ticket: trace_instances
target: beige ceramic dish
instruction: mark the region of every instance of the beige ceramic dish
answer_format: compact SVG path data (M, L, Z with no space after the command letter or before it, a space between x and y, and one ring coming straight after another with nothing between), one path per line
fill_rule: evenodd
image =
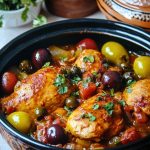
M125 22L129 24L138 26L143 28L147 30L150 30L150 0L97 0L97 3L100 9L108 19L112 20Z

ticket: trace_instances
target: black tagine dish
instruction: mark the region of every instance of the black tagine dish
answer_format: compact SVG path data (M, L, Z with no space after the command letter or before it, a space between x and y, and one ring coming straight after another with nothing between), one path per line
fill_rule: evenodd
M149 67L150 63L150 34L142 29L122 23L113 21L94 19L75 19L71 20L60 21L42 26L31 30L22 34L10 42L0 50L0 105L1 109L0 114L0 132L7 141L13 150L28 149L53 149L104 149L117 150L121 149L128 150L139 150L141 149L148 150L150 143L150 71Z

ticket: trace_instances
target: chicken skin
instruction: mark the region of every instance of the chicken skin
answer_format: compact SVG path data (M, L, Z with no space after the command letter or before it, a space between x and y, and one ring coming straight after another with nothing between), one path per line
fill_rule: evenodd
M92 97L87 100L82 104L75 110L73 112L69 117L67 122L67 126L66 128L70 133L76 137L87 140L100 141L100 140L104 134L107 135L112 136L118 134L118 132L122 129L123 125L123 121L121 108L119 104L111 97L109 95L103 96L101 96L101 93L98 94Z
M95 72L103 72L103 70L104 68L102 63L104 58L103 58L102 54L98 51L90 49L85 49L87 50L83 50L75 62L74 65L80 68L82 69L80 70L87 71L88 71L92 73Z
M35 73L29 76L25 79L21 81L22 82L18 84L14 90L14 91L10 96L1 99L2 107L6 109L6 113L9 114L12 109L16 111L23 111L29 113L34 119L34 109L37 107L41 107L41 106L47 109L49 113L53 112L55 110L59 107L63 106L64 102L64 101L70 94L72 90L71 89L68 83L68 90L67 92L63 94L59 94L58 91L58 87L55 86L54 83L56 77L58 73L59 69L54 67L49 67L38 70L36 73Z
M129 106L137 107L141 108L141 109L145 114L150 115L150 79L142 79L144 80L140 80L135 83L130 86L132 87L127 87L124 92L123 95L124 99Z

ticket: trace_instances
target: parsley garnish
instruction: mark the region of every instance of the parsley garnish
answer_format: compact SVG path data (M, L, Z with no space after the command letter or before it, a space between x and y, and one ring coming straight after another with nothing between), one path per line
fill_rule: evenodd
M81 79L79 76L75 76L75 78L74 76L72 80L71 78L71 80L73 84L78 84L78 82L82 80Z
M61 56L60 58L62 62L64 62L68 60L67 56Z
M22 12L21 17L23 21L26 21L28 17L28 13L29 9L28 7L25 7L24 11Z
M93 63L95 59L94 60L94 56L90 55L89 56L85 56L83 59L83 62L86 62L84 63L88 62Z
M58 93L60 94L64 94L68 92L68 87L64 85L62 87L61 85L58 89Z
M101 96L103 96L103 97L107 95L107 94L104 90L102 94L101 92Z
M60 74L58 74L54 82L54 84L57 88L58 86L58 93L60 94L64 94L68 92L68 87L66 85L66 77L65 79L64 75Z
M98 104L94 104L92 107L94 111L95 110L99 109L99 105Z
M110 96L113 97L114 95L114 89L112 89L114 88L110 89Z
M88 87L88 83L92 81L93 80L89 77L85 79L84 78L82 85L83 83L83 87L86 88Z
M70 94L73 96L79 96L79 91L75 91Z
M3 25L3 16L0 16L0 27L4 26Z
M66 106L64 106L64 108L67 112L67 116L71 115L72 111L71 109L70 109Z
M100 96L99 95L96 99L96 101L101 101L103 98Z
M129 87L131 86L127 87L127 93L131 93L132 91L131 87Z
M120 100L119 103L120 105L124 107L125 105L125 101L124 100Z
M104 108L110 116L112 115L114 106L113 102L110 102L103 106Z
M134 80L128 80L127 85L127 86L131 86L133 84L137 82Z
M45 68L50 66L50 62L46 62L43 66L42 68Z
M96 117L90 113L86 113L88 114L83 114L82 113L81 118L89 118L90 121L95 121L96 119Z
M36 27L41 26L47 23L47 18L45 16L41 15L37 16L33 21L33 27Z

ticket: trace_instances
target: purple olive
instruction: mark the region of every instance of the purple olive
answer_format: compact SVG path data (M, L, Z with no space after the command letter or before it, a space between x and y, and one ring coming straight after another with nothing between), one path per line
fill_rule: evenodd
M64 129L60 126L56 124L53 125L47 129L47 135L48 143L51 144L56 145L57 144L61 144L65 143L66 139L66 135Z
M115 71L107 71L103 74L102 78L102 82L105 88L111 89L112 88L116 91L121 89L122 83L122 78L119 72Z
M32 62L36 69L40 69L46 62L52 62L52 58L51 54L48 50L43 48L44 49L39 49L34 51L32 55Z

